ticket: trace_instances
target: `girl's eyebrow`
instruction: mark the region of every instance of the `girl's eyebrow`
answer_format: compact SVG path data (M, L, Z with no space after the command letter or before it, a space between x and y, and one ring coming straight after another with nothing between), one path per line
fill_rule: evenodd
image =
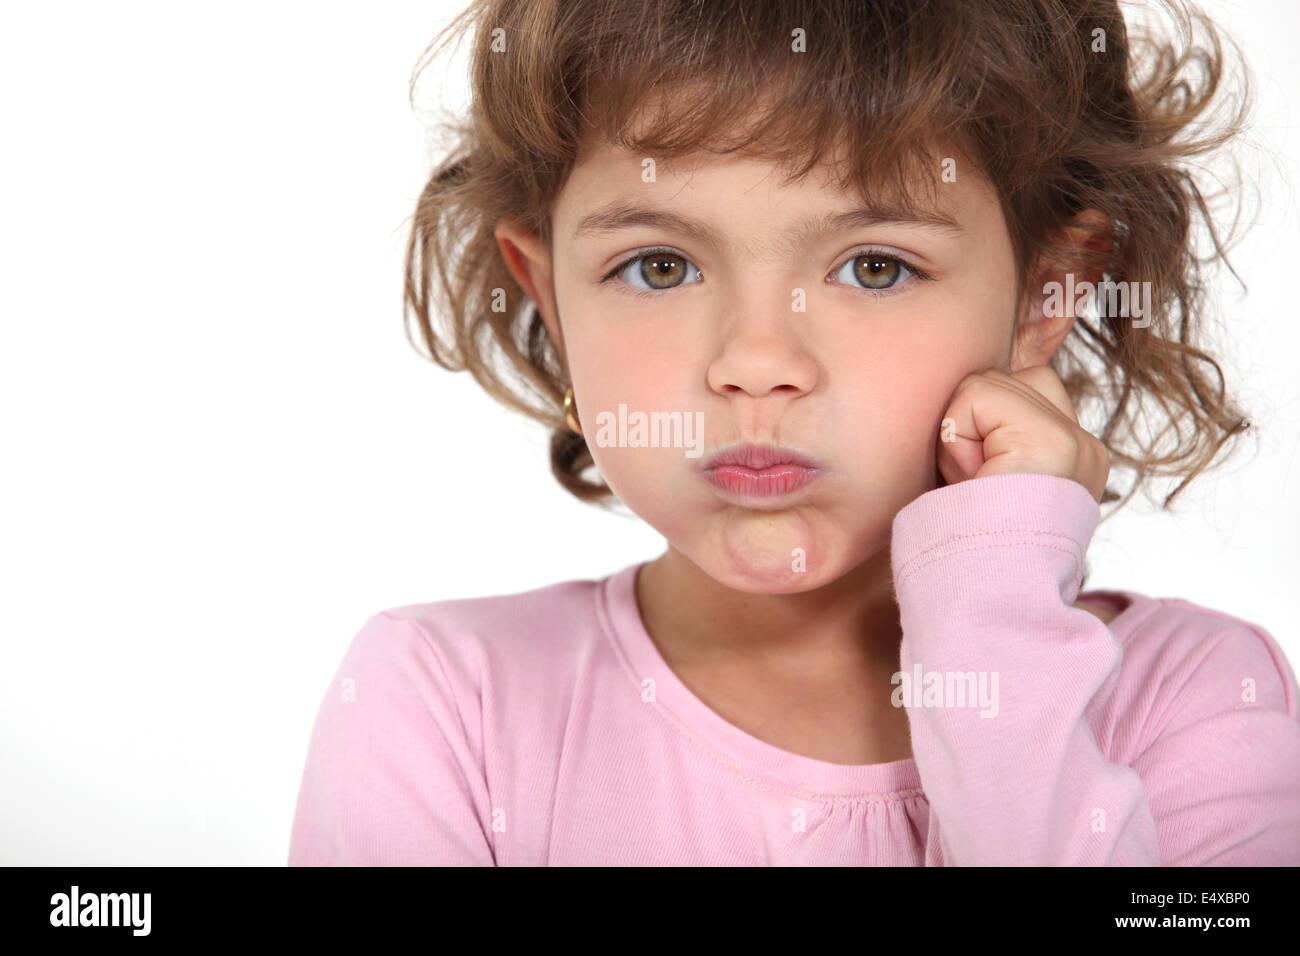
M921 226L962 234L966 231L953 217L936 210L926 210L882 200L873 200L871 204L803 219L783 234L784 243L793 249L819 236L859 228L890 224ZM668 210L637 206L625 200L616 200L581 218L574 229L574 238L605 235L619 230L636 226L649 226L678 232L725 250L730 244L722 233L707 223Z

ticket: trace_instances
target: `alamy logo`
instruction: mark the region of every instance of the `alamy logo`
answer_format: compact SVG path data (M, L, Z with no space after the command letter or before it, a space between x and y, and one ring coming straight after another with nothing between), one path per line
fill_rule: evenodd
M891 683L900 685L890 694L893 707L931 707L935 708L980 707L981 718L996 717L999 711L998 693L999 675L997 671L925 671L920 663L916 663L911 673L904 671L894 672Z
M703 412L649 412L635 411L629 414L627 404L619 403L617 413L603 410L596 415L597 430L594 443L599 447L685 447L687 458L698 458L702 453L703 429Z
M107 893L80 895L78 885L72 885L70 894L56 893L51 898L52 910L50 916L51 926L84 927L131 926L135 936L146 936L150 934L151 912L151 893Z
M1131 317L1133 328L1148 328L1151 324L1152 290L1150 281L1114 282L1107 277L1095 284L1087 281L1076 283L1074 273L1066 273L1066 284L1052 280L1044 285L1043 314L1048 317L1075 317L1081 315L1097 318L1102 316Z

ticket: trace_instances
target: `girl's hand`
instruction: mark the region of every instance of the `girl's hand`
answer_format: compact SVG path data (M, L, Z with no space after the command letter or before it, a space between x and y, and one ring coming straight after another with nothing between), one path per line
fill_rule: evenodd
M1038 365L1011 374L992 369L966 376L957 387L945 413L937 447L937 467L947 483L1007 473L1033 473L1054 475L1074 480L1085 487L1100 503L1110 468L1110 456L1102 442L1081 427L1061 380L1048 365Z

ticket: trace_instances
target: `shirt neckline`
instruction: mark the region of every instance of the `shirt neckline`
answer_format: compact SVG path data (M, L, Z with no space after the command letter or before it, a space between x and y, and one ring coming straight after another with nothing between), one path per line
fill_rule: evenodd
M727 721L695 695L666 663L646 629L637 603L635 585L637 575L646 562L637 562L607 577L599 590L600 620L630 675L645 706L655 708L660 719L667 719L679 732L739 774L774 788L804 797L867 800L905 799L923 796L919 771L914 757L883 763L856 765L837 764L790 752L758 739ZM1079 598L1114 607L1127 598L1128 603L1107 626L1119 637L1153 599L1137 593L1119 590L1097 590L1080 593ZM652 687L653 699L646 700Z

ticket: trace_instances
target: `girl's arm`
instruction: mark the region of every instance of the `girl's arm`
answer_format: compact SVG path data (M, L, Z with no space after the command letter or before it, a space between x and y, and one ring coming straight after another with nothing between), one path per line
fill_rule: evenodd
M490 839L491 812L479 756L471 744L436 647L414 622L383 612L372 617L356 635L319 710L312 733L295 814L288 865L495 865Z
M996 687L996 707L927 706L924 697L907 708L914 755L931 808L927 865L1247 865L1300 863L1300 723L1296 720L1295 678L1268 640L1227 616L1165 608L1138 623L1144 649L1125 662L1125 649L1105 624L1075 607L1084 556L1100 513L1087 488L1059 475L1013 473L978 478L928 491L897 514L893 529L892 561L903 632L900 660L903 673L984 676L986 689ZM1106 728L1104 753L1092 726ZM1243 701L1243 687L1253 688L1254 701Z

